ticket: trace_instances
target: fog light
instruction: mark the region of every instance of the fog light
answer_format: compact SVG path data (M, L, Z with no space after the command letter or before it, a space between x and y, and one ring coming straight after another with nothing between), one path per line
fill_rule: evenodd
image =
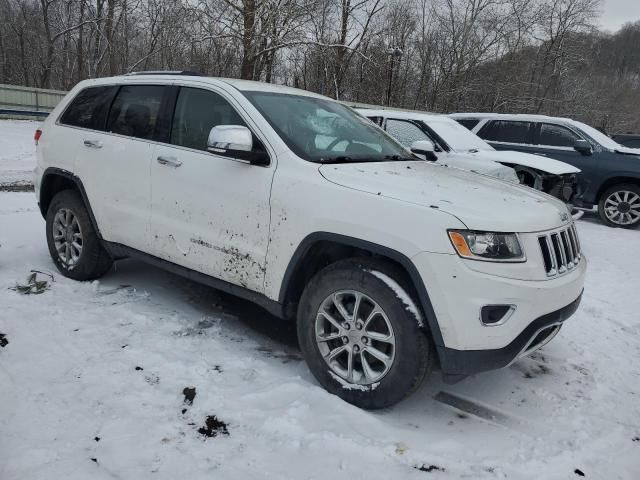
M516 307L513 305L486 305L481 308L481 313L480 318L483 325L492 326L500 325L507 321L514 311Z

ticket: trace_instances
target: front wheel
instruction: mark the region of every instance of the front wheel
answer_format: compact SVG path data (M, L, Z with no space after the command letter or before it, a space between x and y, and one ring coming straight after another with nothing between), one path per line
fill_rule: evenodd
M334 263L321 271L307 285L301 299L298 312L298 337L303 354L312 373L326 390L359 407L369 409L385 408L400 401L417 389L431 369L434 358L433 348L422 326L421 315L413 299L393 276L393 272L382 264L365 260L351 260Z
M612 227L631 228L636 228L640 223L640 187L633 184L620 184L609 188L604 192L599 201L598 208L598 212L600 217L605 224Z

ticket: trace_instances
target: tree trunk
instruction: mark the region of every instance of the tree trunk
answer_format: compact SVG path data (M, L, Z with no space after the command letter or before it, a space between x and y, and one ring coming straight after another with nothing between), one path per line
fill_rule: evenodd
M253 49L256 7L256 0L243 0L243 37L242 41L243 49L243 54L241 68L241 79L254 80L255 60Z

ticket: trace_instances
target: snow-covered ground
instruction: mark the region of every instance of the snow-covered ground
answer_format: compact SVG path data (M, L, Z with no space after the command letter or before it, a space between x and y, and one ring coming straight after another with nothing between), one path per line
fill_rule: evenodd
M78 283L56 273L45 245L44 224L31 193L0 193L0 332L8 343L0 349L0 480L60 479L189 479L314 478L318 479L461 478L568 479L573 478L636 479L640 477L640 281L639 231L612 230L588 219L578 222L583 245L591 263L583 304L554 340L535 356L502 370L475 376L451 387L442 383L437 372L416 394L394 408L378 412L362 411L321 390L300 359L293 326L271 317L259 308L137 262L125 261L98 283ZM53 272L56 281L41 295L21 295L9 288L24 280L31 269ZM218 435L210 438L198 432L210 415L226 425L211 422ZM192 406L184 402L184 387L197 389Z
M293 325L277 320L255 306L134 261L122 262L100 282L77 283L58 275L48 255L42 220L32 193L0 193L0 480L59 479L169 479L332 478L375 479L379 478L560 479L575 478L640 479L640 297L637 293L640 276L640 231L610 230L589 217L579 222L582 243L591 263L583 304L553 341L535 356L503 370L476 376L453 386L443 384L436 372L417 394L393 408L382 412L364 412L326 393L317 384L301 360ZM0 187L30 184L35 161L33 134L39 123L28 121L0 121ZM31 269L54 273L55 282L41 295L21 295L9 288L25 280ZM198 431L210 416L223 423L210 422L219 435L209 438ZM184 387L196 388L192 406L184 402Z
M36 165L34 134L41 122L25 120L0 120L0 189L11 187L18 188L33 184L33 170Z

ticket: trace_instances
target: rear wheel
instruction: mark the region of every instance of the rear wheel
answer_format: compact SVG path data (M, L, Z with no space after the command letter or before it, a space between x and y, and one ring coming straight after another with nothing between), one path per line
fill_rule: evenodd
M416 390L432 368L434 353L428 337L421 325L421 317L412 298L384 264L362 260L340 261L323 269L308 284L301 298L298 314L298 333L301 349L311 371L324 388L352 404L369 409L383 408L395 404Z
M640 223L640 187L633 184L620 184L609 188L603 194L600 199L598 206L598 212L603 222L608 226L626 228L636 228Z
M76 190L64 190L55 195L48 208L46 219L46 235L50 254L58 270L65 276L78 280L91 280L101 277L111 268L113 261L102 245L94 229L83 201Z

